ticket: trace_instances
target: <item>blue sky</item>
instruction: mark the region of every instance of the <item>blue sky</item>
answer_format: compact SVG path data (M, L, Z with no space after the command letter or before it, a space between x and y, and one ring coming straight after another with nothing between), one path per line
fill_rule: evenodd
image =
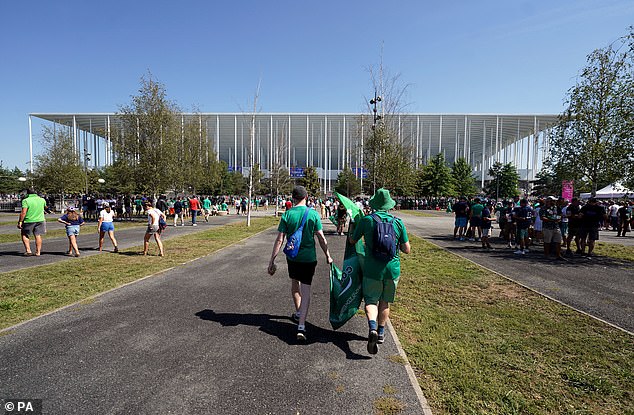
M28 112L115 112L137 92L140 77L149 71L167 87L168 96L187 112L195 106L204 112L236 112L248 109L258 82L261 78L260 108L262 112L358 112L364 110L364 97L373 93L367 67L379 63L382 45L384 65L394 74L399 73L403 82L409 84L408 112L451 113L560 113L565 95L591 50L606 46L627 32L627 27L634 24L634 2L630 0L438 1L290 1L122 1L0 1L0 48L3 57L0 69L0 157L4 167L28 169ZM39 125L35 124L34 137L40 133Z

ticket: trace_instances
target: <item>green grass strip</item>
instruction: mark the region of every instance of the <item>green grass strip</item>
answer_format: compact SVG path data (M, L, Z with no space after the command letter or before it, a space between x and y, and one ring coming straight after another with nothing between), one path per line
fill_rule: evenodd
M424 211L416 210L399 210L398 213L404 213L410 215L422 217L438 217L441 215Z
M115 238L116 236L116 231L124 229L147 227L147 222L115 222ZM15 233L5 234L0 234L0 243L21 242L20 230L16 226ZM49 230L43 235L43 239L48 239L66 237L66 233L65 229L52 229L54 230ZM81 227L81 234L86 235L92 233L97 236L97 222L89 222ZM33 239L32 235L30 239Z
M109 253L67 260L53 264L0 274L0 328L4 328L110 289L183 263L209 254L253 235L278 223L279 219L272 217L252 219L251 227L247 228L245 223L232 224L164 241L166 256L162 258L157 256L158 252L154 241L152 240L150 253L155 255L145 257L137 254L142 250L141 246L123 250L118 254Z
M634 246L628 246L620 244L600 242L597 242L595 245L594 254L600 255L612 258L630 261L634 261Z
M634 414L634 342L631 336L596 320L549 300L417 237L411 236L412 254L404 256L396 303L392 307L391 318L425 395L436 414Z

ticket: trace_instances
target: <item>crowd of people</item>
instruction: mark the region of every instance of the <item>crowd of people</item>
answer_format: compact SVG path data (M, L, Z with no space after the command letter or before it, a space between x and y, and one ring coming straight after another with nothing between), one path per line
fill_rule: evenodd
M634 224L634 203L626 200L601 203L595 198L590 198L584 203L578 198L567 199L550 196L545 198L539 198L532 202L516 197L511 200L499 202L477 198L470 200L462 196L451 208L455 216L453 238L460 241L480 242L483 249L493 249L489 241L495 222L500 230L499 236L516 255L528 254L532 245L542 244L545 257L552 256L559 261L578 254L590 259L593 255L595 241L599 240L599 231L612 229L620 237L625 237ZM572 241L576 244L573 252Z

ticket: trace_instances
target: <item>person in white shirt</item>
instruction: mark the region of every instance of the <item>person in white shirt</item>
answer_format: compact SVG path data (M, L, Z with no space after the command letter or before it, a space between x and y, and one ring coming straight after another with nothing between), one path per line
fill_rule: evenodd
M151 203L147 201L144 203L144 207L148 216L148 224L144 238L144 247L143 254L144 256L148 254L149 244L149 239L153 234L159 250L159 256L164 257L164 248L161 239L162 228L158 224L162 216L164 222L166 218L164 213L160 210L152 207Z
M620 210L620 205L615 202L612 202L608 209L610 224L611 228L612 226L612 231L617 231L619 226L618 213L619 208ZM607 228L607 223L606 225L606 230Z
M117 253L118 249L117 242L114 235L114 225L113 221L115 216L115 212L111 208L109 203L104 203L103 206L104 209L100 211L98 223L99 239L99 252L101 252L103 247L104 237L107 232L110 239L114 247L114 252Z

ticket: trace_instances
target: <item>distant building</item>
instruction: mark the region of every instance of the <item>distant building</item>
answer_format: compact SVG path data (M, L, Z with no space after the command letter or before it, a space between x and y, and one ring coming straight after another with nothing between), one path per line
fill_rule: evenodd
M521 180L534 180L548 151L548 132L557 120L557 115L469 114L398 114L385 118L398 140L411 148L411 163L416 166L423 164L438 153L442 153L450 165L460 156L468 160L481 184L487 179L487 171L494 162L513 163L518 169ZM360 177L364 174L363 145L371 133L372 117L366 114L282 113L271 114L257 113L255 122L254 158L266 175L274 164L286 166L293 175L301 175L303 167L315 166L326 192L331 191L339 172L347 165ZM221 160L227 162L229 168L248 174L249 164L249 132L252 114L238 113L185 113L180 116L182 125L196 123L199 127L201 143ZM111 164L115 158L109 139L115 130L122 128L120 116L114 113L50 114L34 113L29 115L30 134L29 139L32 144L32 122L34 118L68 129L74 139L76 151L80 154L85 151L92 154L91 165L97 167Z

